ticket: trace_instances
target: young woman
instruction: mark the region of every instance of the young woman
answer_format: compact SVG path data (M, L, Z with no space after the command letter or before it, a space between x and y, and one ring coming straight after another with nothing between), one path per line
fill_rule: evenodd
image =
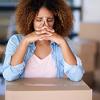
M17 29L19 34L13 35L8 42L5 54L5 58L3 66L3 75L6 80L11 81L21 78L59 78L64 77L65 74L70 80L77 81L81 80L82 77L84 72L81 61L71 50L67 42L68 41L65 41L64 37L68 35L71 30L73 24L73 19L71 11L67 4L62 0L20 0L19 4L16 11L16 19Z

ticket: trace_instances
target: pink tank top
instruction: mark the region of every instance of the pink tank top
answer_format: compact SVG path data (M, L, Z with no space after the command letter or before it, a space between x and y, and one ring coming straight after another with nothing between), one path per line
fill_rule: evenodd
M34 53L33 55L29 60L25 68L25 72L24 77L27 78L52 78L56 77L57 70L55 62L52 57L52 56L51 52L48 56L42 59L38 58Z

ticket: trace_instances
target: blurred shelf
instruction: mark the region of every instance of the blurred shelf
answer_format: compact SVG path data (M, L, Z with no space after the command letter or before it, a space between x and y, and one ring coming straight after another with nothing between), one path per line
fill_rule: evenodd
M2 45L6 45L8 41L9 40L0 40L0 44Z
M1 3L0 6L0 11L8 11L15 10L17 5L17 3L11 3L5 4L7 3Z
M73 10L77 10L81 11L83 9L80 7L76 7L72 6L71 9Z

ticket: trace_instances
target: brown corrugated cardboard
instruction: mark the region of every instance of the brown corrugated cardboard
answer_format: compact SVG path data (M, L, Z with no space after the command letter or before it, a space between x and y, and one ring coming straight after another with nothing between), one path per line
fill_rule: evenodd
M94 55L90 55L83 53L84 54L80 55L81 61L82 59L83 65L84 67L86 72L90 72L94 71L96 67L95 64L95 56Z
M86 72L89 72L94 71L95 67L95 61L97 49L97 43L91 40L84 39L77 37L79 38L75 38L73 41L73 45L77 52L79 57L80 57L83 63L83 65L85 69Z
M92 91L83 81L77 82L73 82L69 80L65 79L49 79L51 78L47 79L46 78L44 79L25 79L19 80L12 82L6 82L6 83L5 100L92 100Z
M97 44L97 48L96 59L96 64L97 68L100 68L100 43Z
M93 96L93 100L100 100L100 92L98 91L94 91Z
M96 64L97 68L100 68L100 53L98 53L96 60Z
M77 50L79 53L83 50L84 52L82 53L87 53L87 51L90 51L91 48L91 52L88 52L90 55L91 53L95 54L97 50L96 45L97 47L97 43L94 41L86 39L80 38L78 36L78 39L77 37L75 41L75 38L73 42L75 43L75 46Z
M4 54L5 48L5 46L4 45L0 45L0 57Z
M81 23L80 26L80 30L79 35L81 38L93 40L99 42L100 42L100 24L94 23Z
M94 71L94 76L95 84L100 90L100 68L98 68Z
M5 100L5 97L4 96L0 96L0 100Z
M94 72L92 71L90 72L85 72L84 76L83 77L84 83L85 81L87 85L88 84L89 87L94 88L95 86L94 76Z

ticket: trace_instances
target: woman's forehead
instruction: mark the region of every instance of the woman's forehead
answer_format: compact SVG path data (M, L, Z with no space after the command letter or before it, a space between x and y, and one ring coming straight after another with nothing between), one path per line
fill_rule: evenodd
M53 19L55 17L51 16L45 17L46 16L39 17L41 16L36 16L36 18L43 19Z
M44 7L42 7L42 9L41 7L36 15L38 17L53 17L53 13L51 11Z

